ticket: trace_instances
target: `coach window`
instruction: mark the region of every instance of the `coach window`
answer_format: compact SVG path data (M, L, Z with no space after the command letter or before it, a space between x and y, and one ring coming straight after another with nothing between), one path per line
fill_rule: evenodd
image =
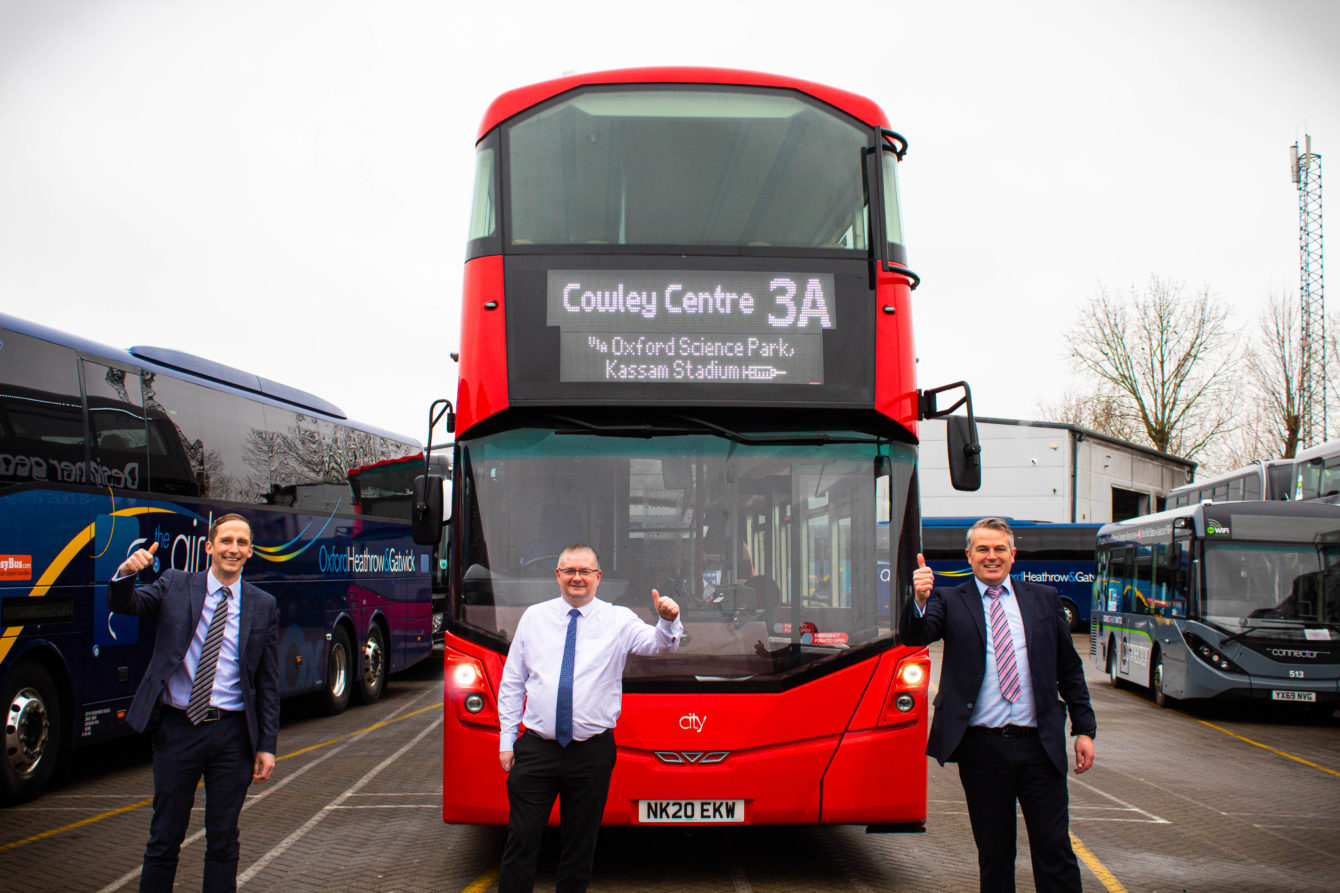
M609 89L594 87L574 92L506 125L507 228L513 246L546 245L739 246L866 250L867 222L864 163L871 133L849 119L787 91L685 87L673 89Z
M1153 568L1153 560L1151 547L1142 545L1134 548L1134 578L1132 612L1142 614L1149 614L1154 613L1151 601L1157 597L1154 591Z
M73 350L32 337L7 331L0 335L0 366L5 384L0 385L0 482L48 481L66 483L82 482L86 478L84 425L77 366Z
M1150 588L1150 596L1148 602L1148 613L1159 616L1166 616L1169 612L1171 597L1167 567L1167 559L1168 545L1164 543L1158 543L1149 548L1151 556L1150 569L1152 580Z
M91 483L115 489L140 490L148 487L147 437L138 371L84 360L83 367L88 410Z
M201 496L244 503L259 503L269 486L269 444L260 405L244 397L160 373L147 372L144 376L145 402L151 418L166 419L158 427L175 429L194 475L202 485Z
M1165 560L1162 572L1168 581L1169 602L1168 611L1169 616L1186 616L1190 595L1190 576L1189 541L1184 538L1173 542L1165 551Z
M347 500L348 488L333 426L309 414L268 405L264 409L270 454L270 483L264 499L271 504L322 513L333 510Z
M468 234L467 259L501 253L501 241L499 236L497 215L499 204L497 199L498 181L496 161L497 153L497 136L496 132L479 145L477 150L473 200Z
M1106 579L1107 591L1106 595L1107 609L1111 611L1124 611L1124 594L1127 589L1125 577L1127 564L1124 560L1128 550L1124 548L1117 548L1107 553L1109 560Z
M1103 551L1097 554L1095 582L1095 598L1094 611L1109 610L1114 610L1115 606L1110 602L1109 593L1111 591L1110 578L1111 552Z
M1260 500L1263 496L1261 482L1255 475L1248 477L1243 483L1243 498L1247 500Z

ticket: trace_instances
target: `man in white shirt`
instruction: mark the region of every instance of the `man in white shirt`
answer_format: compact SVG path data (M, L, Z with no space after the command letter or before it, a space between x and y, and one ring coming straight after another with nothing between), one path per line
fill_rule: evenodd
M596 553L589 545L575 544L562 551L555 574L562 596L530 607L520 621L510 647L499 690L500 764L508 774L509 822L498 893L529 893L533 888L541 839L556 797L560 798L561 853L557 869L556 893L583 893L590 881L597 838L616 755L613 729L620 714L624 665L629 654L656 655L675 651L683 631L676 601L651 590L659 621L652 627L630 609L595 599L602 573ZM526 731L518 737L519 723L524 720Z

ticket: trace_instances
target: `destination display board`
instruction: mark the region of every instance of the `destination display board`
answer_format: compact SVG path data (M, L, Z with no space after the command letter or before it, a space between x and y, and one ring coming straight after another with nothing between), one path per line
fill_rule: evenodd
M803 399L825 402L863 403L873 399L871 296L861 276L825 269L801 270L785 264L757 269L659 268L648 266L597 269L559 263L543 269L508 271L509 392L513 402L548 402L562 398L663 403L691 402L774 403ZM865 307L852 306L858 294Z
M705 382L823 384L823 330L836 328L836 305L833 275L786 272L703 272L555 270L548 274L546 323L560 329L560 382Z

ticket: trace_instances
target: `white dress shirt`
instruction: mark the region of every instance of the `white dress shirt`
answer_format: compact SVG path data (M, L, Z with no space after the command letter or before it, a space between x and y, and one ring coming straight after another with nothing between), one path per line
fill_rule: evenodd
M614 727L620 715L624 666L629 654L652 656L676 650L684 628L679 617L672 622L660 618L653 627L628 608L593 599L578 610L573 689L573 740L582 741ZM500 752L512 751L521 720L527 728L546 738L555 738L555 714L560 671L571 606L562 596L529 607L521 618L511 644L499 688Z

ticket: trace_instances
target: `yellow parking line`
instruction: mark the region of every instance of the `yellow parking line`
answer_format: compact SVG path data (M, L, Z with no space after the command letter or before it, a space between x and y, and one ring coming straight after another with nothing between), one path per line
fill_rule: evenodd
M1334 770L1313 762L1246 737L1209 721L1203 720L1182 711L1170 707L1163 710L1193 721L1233 738L1302 764L1319 771L1340 778L1340 771ZM1146 697L1140 692L1125 690L1121 693L1144 703L1149 703Z
M1093 854L1080 840L1074 833L1070 831L1070 838L1074 851L1078 857L1102 883L1109 893L1129 893L1126 889L1115 877Z
M1210 722L1193 717L1187 717L1199 723L1231 737L1266 750L1275 754L1297 762L1333 776L1340 777L1340 771L1333 770L1310 761L1243 736Z
M150 798L94 816L80 820L70 824L43 832L23 839L0 845L0 852L2 852L63 833L127 812L137 809L152 803L152 798Z
M152 804L152 797L126 806L121 807L25 838L0 845L0 853L38 841L59 835ZM289 753L277 758L276 762L330 746L343 740L393 724L431 710L440 709L443 702L436 703L393 719L379 722L358 731L352 732L306 748Z
M352 732L346 734L312 746L291 752L277 758L277 762L324 748L344 740L393 724L429 711L442 708L442 701L428 706L393 719L376 723L363 729Z
M462 891L462 893L482 893L496 881L500 873L500 868L493 868L486 871Z

